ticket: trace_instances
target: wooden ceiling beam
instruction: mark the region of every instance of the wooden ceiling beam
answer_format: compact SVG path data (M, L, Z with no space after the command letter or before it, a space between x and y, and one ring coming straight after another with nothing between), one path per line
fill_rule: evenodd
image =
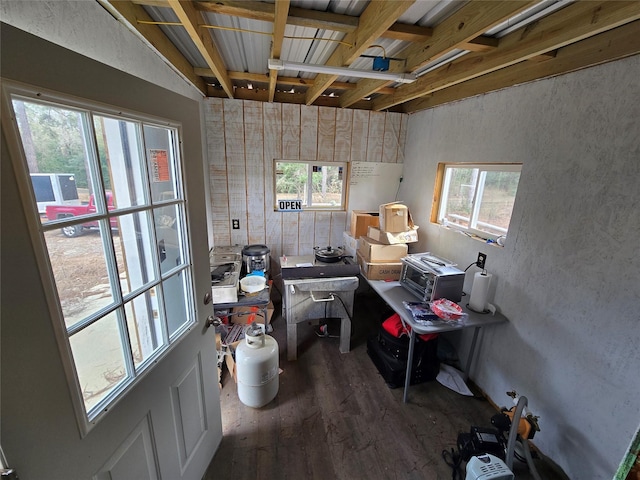
M290 7L286 23L288 25L335 31L345 33L352 33L359 25L359 17L296 7ZM274 22L275 14L275 4L247 0L239 1L222 0L220 1L198 1L193 4L198 10L224 15L269 22ZM381 33L381 38L385 38L409 42L424 42L432 36L433 28L401 23L393 23L386 32ZM471 40L464 45L464 49L471 51L488 51L497 46L498 39L482 36ZM132 0L136 4L158 7L169 7L167 0Z
M117 1L110 1L106 6L118 20L129 25L129 28L134 30L174 69L188 81L204 94L206 94L207 89L205 81L194 73L192 65L166 36L162 30L156 25L138 23L141 21L154 21L141 6L135 4L128 0L125 1L119 0Z
M269 84L270 78L268 74L256 74L245 72L228 71L229 79L234 80L250 82L258 84ZM296 77L288 77L278 76L277 80L277 84L295 87L308 88L313 85L313 79L308 79ZM357 83L339 82L334 82L327 88L333 90L351 90L357 88ZM216 78L211 70L207 68L194 68L194 73L202 77ZM396 90L393 88L382 88L375 93L386 95L391 94Z
M403 112L412 113L473 96L533 81L539 79L567 73L633 55L640 54L640 21L636 21L566 46L558 50L554 58L542 63L522 62L447 88L432 93L424 97L403 104Z
M598 34L636 20L640 19L640 1L607 1L597 2L587 1L573 3L557 11L502 38L498 48L488 53L471 53L456 61L450 63L444 68L437 69L422 76L414 83L397 88L393 95L382 97L374 101L374 110L382 110L492 72Z
M468 3L433 29L433 37L426 42L419 44L412 44L397 55L406 59L406 65L393 65L390 70L398 72L408 71L412 72L429 62L434 60L456 49L460 49L462 45L480 36L483 32L515 15L533 4L537 3L537 0L519 1L499 1L491 2L473 1ZM372 94L378 86L390 83L377 80L363 80L358 82L359 88L341 97L341 106L346 107Z
M344 41L351 46L340 44L334 51L327 61L325 65L336 66L348 66L356 59L385 31L415 2L404 0L388 0L384 2L370 2L359 18L359 26L354 32L346 35ZM306 103L310 106L330 84L337 79L339 75L318 74L315 79L314 86L307 91Z
M168 0L168 4L173 10L209 67L211 68L220 84L227 94L229 98L233 98L233 86L227 74L227 70L223 60L214 43L211 35L209 31L200 26L205 22L200 11L196 10L192 1Z
M258 91L242 88L238 88L236 92L236 99L251 100L261 102L266 102L268 98L268 92L264 90ZM305 97L304 93L296 93L280 92L276 91L274 101L281 103L297 104L300 105L305 104ZM314 105L338 108L338 98L324 95L318 98ZM363 100L353 106L354 109L365 110L371 110L372 106L372 102ZM220 89L210 87L209 94L210 97L225 98L224 92ZM401 113L400 109L395 109L391 110Z
M290 0L276 0L271 52L270 58L279 59L281 54L281 49L283 41L285 28L290 6ZM276 86L276 82L278 74L277 70L271 68L269 76L269 102L273 102Z

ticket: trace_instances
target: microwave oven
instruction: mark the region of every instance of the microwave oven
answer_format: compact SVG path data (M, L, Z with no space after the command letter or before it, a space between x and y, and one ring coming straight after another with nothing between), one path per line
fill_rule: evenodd
M429 302L441 298L445 298L454 302L461 302L465 273L454 266L450 261L436 256L428 252L422 253L411 254L401 259L402 265L400 284L424 302Z

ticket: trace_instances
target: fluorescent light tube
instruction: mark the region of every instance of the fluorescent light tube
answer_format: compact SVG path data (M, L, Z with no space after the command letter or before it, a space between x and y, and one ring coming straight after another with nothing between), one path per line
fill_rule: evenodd
M392 81L400 83L413 83L418 78L413 74L375 71L353 69L345 67L333 67L331 66L285 61L278 59L268 59L268 66L270 70L283 70L287 69L315 73L362 78L366 78Z

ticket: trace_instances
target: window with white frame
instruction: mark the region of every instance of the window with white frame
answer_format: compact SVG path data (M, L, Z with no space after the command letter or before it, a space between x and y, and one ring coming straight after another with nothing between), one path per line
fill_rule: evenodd
M521 164L443 164L438 167L438 180L441 186L439 199L436 203L438 223L476 235L480 237L494 240L507 235L521 171Z
M56 308L52 315L63 338L61 350L70 357L76 398L81 396L86 422L92 422L126 391L144 371L150 368L196 321L181 169L179 125L80 102L75 99L52 97L21 89L10 97L23 148L25 165L31 177L34 210L49 261L40 267L45 282L52 282Z
M279 206L279 202L285 201L297 202L305 210L345 210L347 162L333 162L290 160L274 160L274 174L275 210L282 210Z

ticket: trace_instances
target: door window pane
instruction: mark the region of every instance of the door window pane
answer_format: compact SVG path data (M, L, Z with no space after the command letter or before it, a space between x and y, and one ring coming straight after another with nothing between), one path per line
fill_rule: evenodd
M91 410L95 405L103 399L121 382L127 377L126 363L122 346L122 337L116 312L113 312L73 335L69 339L75 362L78 378L87 411Z
M102 309L114 303L114 295L110 281L110 276L104 252L103 240L99 229L95 229L76 238L70 238L59 230L53 230L45 233L45 240L66 327L69 328Z
M156 235L161 272L164 275L183 264L185 260L184 253L184 247L180 232L181 219L180 208L176 205L171 205L154 210L154 218L156 231Z
M163 289L169 336L173 337L175 333L188 323L188 315L190 299L189 291L191 291L189 281L186 275L182 271L166 279L163 283Z
M163 335L157 301L156 288L152 288L128 302L124 306L133 359L136 369L164 344L163 339Z
M118 209L141 205L145 205L145 180L139 124L130 121L95 115L93 120L96 131L96 140L105 189L113 193L113 206Z
M144 130L145 142L149 167L149 180L150 184L152 201L155 203L171 200L178 198L176 175L178 171L175 167L175 142L173 132L168 129L145 125Z
M122 215L118 217L119 235L114 237L114 243L118 243L118 251L122 251L122 261L119 265L120 280L123 296L153 282L157 279L154 269L155 259L153 248L152 234L149 213L145 211L133 214Z

